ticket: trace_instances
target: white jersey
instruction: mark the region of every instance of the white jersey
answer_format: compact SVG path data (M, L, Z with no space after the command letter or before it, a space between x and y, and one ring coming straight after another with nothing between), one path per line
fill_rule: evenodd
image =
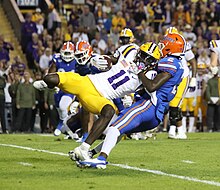
M216 53L218 57L218 61L217 65L219 69L219 76L220 74L220 40L211 40L210 43L210 50Z
M188 77L189 75L189 69L187 63L189 61L193 59L194 57L195 59L195 56L191 49L191 45L187 42L186 43L186 50L184 56L182 56L182 60L181 61L184 69L183 78Z
M130 60L134 60L135 55L136 57L137 51L139 48L139 46L133 43L130 44L124 45L119 47L117 50L120 54L121 55L123 55L128 61Z
M122 56L120 56L119 60L115 65L114 64L110 70L105 72L93 75L88 75L88 76L95 87L99 92L101 94L106 98L110 100L117 98L119 98L134 92L142 83L139 79L137 75L133 73L130 66L130 62Z
M197 91L197 86L196 89L193 91L189 91L189 88L187 91L185 95L185 98L189 98L196 97ZM192 76L192 72L190 69L190 74L189 75L191 79Z

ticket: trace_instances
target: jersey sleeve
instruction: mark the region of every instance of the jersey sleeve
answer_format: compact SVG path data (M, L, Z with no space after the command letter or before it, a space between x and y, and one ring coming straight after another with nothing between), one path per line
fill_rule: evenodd
M211 50L209 51L212 51L218 54L219 52L218 48L219 49L220 49L217 44L215 40L211 40L209 45L210 45L209 49Z
M158 64L158 72L166 72L170 74L172 75L170 76L174 76L177 70L177 68L176 64L172 61L168 59L165 58L165 59L160 60Z
M185 57L186 61L189 61L193 59L194 57L195 59L195 56L193 52L192 53L192 48L189 42L187 42L186 46Z

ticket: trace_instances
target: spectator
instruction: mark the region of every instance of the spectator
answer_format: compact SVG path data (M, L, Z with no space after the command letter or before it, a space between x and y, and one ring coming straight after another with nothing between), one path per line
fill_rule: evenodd
M113 15L112 22L112 26L113 30L115 28L119 29L117 30L120 31L126 27L126 21L124 17L123 16L122 12L120 10L114 17Z
M20 83L21 78L19 73L15 72L13 74L13 79L11 85L9 87L9 93L11 97L12 101L12 126L11 131L14 132L16 131L16 122L17 114L16 99L16 95L18 86Z
M61 27L61 21L57 12L56 9L55 9L53 4L51 4L48 9L49 9L49 13L47 19L48 21L47 26L48 32L51 36L52 35L55 28L60 27Z
M104 53L107 47L107 46L106 42L102 39L99 32L96 32L95 35L95 40L94 38L91 42L92 47L94 43L96 43L98 48L100 49L102 55Z
M206 90L206 99L208 103L207 114L207 127L209 131L210 132L212 132L218 130L219 132L220 128L220 106L219 91L220 91L218 82L219 80L217 69L216 71L212 71L212 73L214 76L214 77L208 80L208 82Z
M36 114L39 113L40 119L40 123L41 133L44 133L46 131L48 118L47 112L44 105L44 93L45 93L44 91L40 91L36 89L35 88L36 103L35 110L34 108L32 114L31 131L34 132L34 126L35 122ZM35 79L37 80L41 80L42 78L42 73L40 72L36 72L35 75Z
M9 60L10 60L9 53L4 47L4 43L3 40L0 40L0 61L3 61L6 65Z
M102 11L107 13L107 15L110 15L111 13L111 0L105 0L104 3L104 5L102 7Z
M36 21L37 33L39 35L41 35L44 30L44 25L43 24L44 20L41 18L40 18Z
M197 38L194 32L192 32L192 29L191 25L187 24L186 23L185 30L183 33L183 35L188 42L189 42L192 47L193 47L195 42L196 42Z
M112 28L112 23L110 18L108 18L108 16L106 12L103 12L103 20L102 18L103 22L104 28L108 34L109 32L110 34L111 26Z
M180 2L177 8L177 10L174 14L174 17L175 25L178 25L179 22L184 23L190 24L191 23L190 16L188 11L185 12L184 9L184 7Z
M85 34L85 30L82 28L78 28L80 29L74 31L72 36L72 40L74 43L75 45L78 41L82 41L83 40L88 42L89 40L89 38L86 32Z
M49 67L50 62L52 59L52 52L50 48L46 48L44 53L40 58L39 65L42 72L44 73L46 69L47 70Z
M42 14L41 13L41 9L40 8L36 8L34 13L32 15L32 19L31 20L36 23L38 20L42 20L42 22L44 22L44 18Z
M20 83L18 86L16 96L16 106L18 110L16 121L16 126L15 130L17 130L21 132L29 132L30 130L32 115L32 109L35 109L35 100L36 102L35 94L35 90L32 84L32 83L28 82L30 81L30 74L29 72L25 72L24 75L24 83Z
M80 15L79 22L79 26L81 26L84 30L85 33L88 33L89 39L91 41L93 39L95 31L96 27L95 29L96 24L94 15L90 10L88 5L84 5L83 9L83 13Z
M11 66L12 71L15 73L17 73L21 76L23 76L24 72L26 68L26 66L21 60L20 56L15 56L14 58L14 62Z
M69 17L68 25L73 25L71 26L75 29L79 27L79 14L80 16L79 10L78 12L75 6L73 6L72 10Z
M146 16L144 8L144 5L143 1L140 1L137 6L134 12L134 20L135 20L137 25L140 25L142 21L142 20L146 21Z
M3 41L3 48L9 52L10 52L11 49L13 51L14 50L14 46L10 43L5 41L4 37L1 33L0 36L0 41Z
M7 131L6 127L5 112L5 94L4 89L6 85L6 81L4 76L0 76L0 116L2 131L2 133L6 133ZM0 60L0 70L3 69L3 64Z
M67 27L67 30L65 34L64 35L64 42L71 41L73 33L73 27L70 23Z
M33 66L36 66L34 65L33 52L36 51L34 50L38 48L38 35L37 33L33 33L32 36L32 40L28 43L26 51L26 56L28 63L29 70L30 69L37 69Z
M22 39L21 43L23 52L26 52L26 49L28 44L32 39L32 35L33 33L37 33L37 29L36 24L35 22L31 21L32 15L31 13L27 13L25 19L25 21L22 26L21 31L21 39Z
M57 110L55 104L54 98L54 94L56 93L54 89L46 89L44 93L44 108L46 109L49 121L49 132L54 132L54 129L55 131L57 124L58 126L58 118L59 118Z

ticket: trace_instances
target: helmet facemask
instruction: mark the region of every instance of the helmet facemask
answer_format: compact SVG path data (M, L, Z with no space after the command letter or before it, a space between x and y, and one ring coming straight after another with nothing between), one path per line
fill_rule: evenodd
M155 67L158 61L158 60L149 54L145 52L141 51L139 51L134 61L138 67L141 67L146 69L153 68Z
M75 52L75 56L74 54L76 61L77 61L79 65L86 65L87 62L90 58L89 54L89 50L84 50L86 51L81 51Z

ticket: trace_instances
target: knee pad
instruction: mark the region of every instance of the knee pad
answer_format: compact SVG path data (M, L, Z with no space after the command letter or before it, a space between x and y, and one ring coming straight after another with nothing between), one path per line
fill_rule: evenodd
M169 116L170 121L171 125L176 125L177 122L182 120L182 113L180 108L176 107L170 107Z

